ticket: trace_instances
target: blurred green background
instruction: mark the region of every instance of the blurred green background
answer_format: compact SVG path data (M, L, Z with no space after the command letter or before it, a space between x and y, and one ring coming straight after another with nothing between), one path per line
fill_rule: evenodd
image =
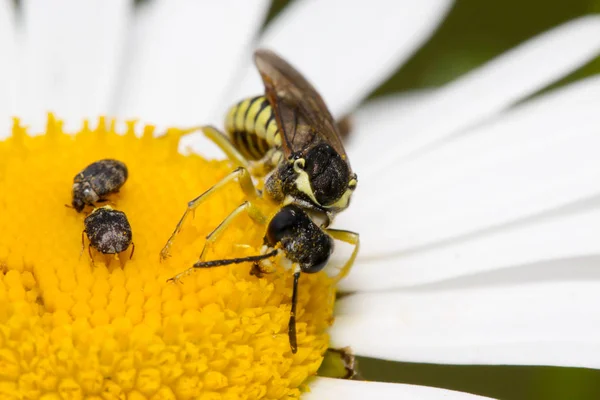
M444 22L429 42L387 82L376 91L373 96L404 90L438 86L450 81L532 36L564 22L582 15L600 12L600 0L536 0L524 1L512 0L496 1L474 0L456 0L455 5ZM503 399L600 399L600 371L574 368L506 366L456 366L400 363L360 358L359 363L361 372L366 380L372 380L416 384L448 388ZM555 85L559 85L600 72L600 57ZM286 5L289 1L275 0L270 15L271 18Z

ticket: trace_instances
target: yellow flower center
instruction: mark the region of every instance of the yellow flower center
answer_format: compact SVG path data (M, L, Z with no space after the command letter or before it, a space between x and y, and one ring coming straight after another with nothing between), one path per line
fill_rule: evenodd
M173 128L164 138L153 138L153 127L146 127L142 138L135 137L133 122L119 135L113 123L107 125L102 118L95 130L86 125L75 135L64 134L61 122L49 117L46 135L30 137L17 119L11 137L0 143L0 397L31 399L177 399L269 399L299 396L302 383L317 371L328 344L327 328L331 322L335 291L332 279L321 273L301 276L297 313L298 353L291 354L287 328L291 304L292 272L281 267L259 279L249 274L250 263L198 270L175 284L166 280L197 262L206 235L244 199L241 191L233 183L197 210L175 241L170 259L160 263L159 253L190 200L231 172L232 166L226 161L208 161L197 155L181 155L177 149L182 132ZM120 192L110 197L111 207L125 212L132 228L135 253L130 261L128 251L117 258L92 251L93 266L86 248L82 252L82 234L85 214L70 208L73 177L93 161L111 157L126 163L130 176ZM243 215L233 223L208 255L207 260L258 255L265 228ZM261 204L268 216L277 211L275 205Z

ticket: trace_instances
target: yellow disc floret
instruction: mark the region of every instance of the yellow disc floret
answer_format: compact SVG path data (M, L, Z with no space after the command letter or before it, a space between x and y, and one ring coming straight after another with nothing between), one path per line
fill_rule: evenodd
M173 128L163 137L154 138L152 127L146 127L142 138L135 136L133 123L117 134L114 124L101 119L96 128L86 124L76 135L64 134L61 122L50 116L45 135L29 136L17 120L11 137L0 142L0 398L41 399L267 399L299 397L302 382L316 373L328 344L327 327L331 323L334 294L333 281L323 273L301 276L298 307L298 353L291 353L287 329L290 307L292 272L279 268L261 278L249 275L249 263L199 270L175 283L166 280L197 262L206 234L245 199L235 183L198 209L194 218L187 221L172 249L172 257L160 263L159 252L184 211L187 202L231 172L232 166L226 161L208 161L197 155L182 155L177 151L182 132ZM112 208L124 211L131 225L135 252L131 261L127 252L118 256L93 253L94 265L82 247L83 222L87 212L79 213L70 207L73 177L90 163L110 157L125 162L130 176L120 192L108 197ZM207 259L242 257L259 253L265 228L245 216L238 218L209 253Z

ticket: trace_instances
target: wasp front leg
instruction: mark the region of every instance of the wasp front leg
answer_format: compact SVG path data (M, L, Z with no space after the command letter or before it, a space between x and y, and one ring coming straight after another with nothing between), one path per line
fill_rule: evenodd
M325 232L335 239L348 243L354 246L351 256L349 258L340 270L339 274L336 275L335 280L337 282L347 275L355 261L359 251L360 245L360 237L358 233L344 230L333 229L325 229Z
M178 281L183 277L188 275L201 265L207 264L204 261L207 254L230 224L239 216L244 213L248 214L254 221L262 224L266 224L266 217L251 202L247 201L239 206L234 210L206 237L206 241L197 263L192 267L180 273L169 279L169 281ZM202 266L204 269L206 266Z
M259 195L253 183L247 168L239 167L205 192L188 203L187 208L162 250L160 254L161 259L167 258L170 254L170 249L176 236L181 230L190 213L194 212L198 207L226 185L233 181L237 181L245 195L250 200L256 199Z
M266 218L260 210L249 201L246 201L239 206L226 217L207 237L202 251L199 257L199 262L203 262L210 249L212 249L219 238L226 229L233 221L236 218L243 213L248 214L252 220L262 225L266 224Z

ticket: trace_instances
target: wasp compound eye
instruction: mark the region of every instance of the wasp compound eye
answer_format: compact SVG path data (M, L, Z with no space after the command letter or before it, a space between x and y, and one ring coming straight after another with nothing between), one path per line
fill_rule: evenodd
M314 195L319 204L325 206L334 203L343 195L347 188L350 177L350 172L346 163L336 151L329 145L325 143L321 143L309 151L305 158L306 161L304 169L308 175L311 183Z
M93 205L97 202L103 200L103 197L109 194L118 192L128 178L128 171L126 165L121 161L110 159L105 159L93 163L89 165L74 177L72 189L72 205L78 212L82 211L85 205Z

